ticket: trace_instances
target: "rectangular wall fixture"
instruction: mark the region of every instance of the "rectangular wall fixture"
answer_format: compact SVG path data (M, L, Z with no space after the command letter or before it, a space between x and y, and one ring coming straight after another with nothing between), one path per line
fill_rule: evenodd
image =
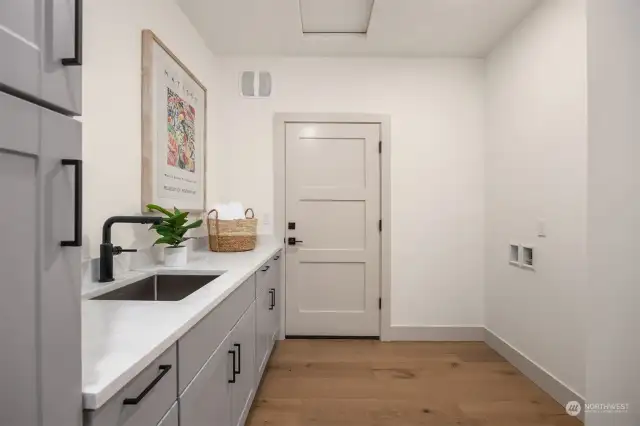
M509 259L509 264L515 266L520 266L520 246L517 244L510 244Z
M522 267L526 269L534 270L535 268L534 247L532 246L522 245Z
M369 28L374 2L374 0L299 0L302 28L303 34L366 34Z

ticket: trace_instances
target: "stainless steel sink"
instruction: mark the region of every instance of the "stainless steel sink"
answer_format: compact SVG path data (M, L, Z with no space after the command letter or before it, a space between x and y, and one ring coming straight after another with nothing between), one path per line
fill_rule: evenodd
M120 300L143 301L176 301L181 300L219 277L219 275L155 275L130 284L99 296L92 298L92 300Z

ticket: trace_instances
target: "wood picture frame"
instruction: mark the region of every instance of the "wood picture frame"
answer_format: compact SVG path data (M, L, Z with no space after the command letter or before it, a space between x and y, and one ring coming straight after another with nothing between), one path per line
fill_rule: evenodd
M146 29L142 31L142 49L141 130L142 136L141 187L141 210L147 212L146 204L158 204L166 208L176 207L183 211L202 212L206 210L207 97L207 89L199 80L151 30Z

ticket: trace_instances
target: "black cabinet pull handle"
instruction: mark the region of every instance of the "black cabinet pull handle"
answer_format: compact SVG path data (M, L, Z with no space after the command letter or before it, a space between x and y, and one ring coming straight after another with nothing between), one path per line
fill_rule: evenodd
M236 383L236 352L233 350L229 350L228 353L233 355L233 364L232 375L233 375L232 379L228 380L228 383Z
M241 345L236 343L235 345L233 346L237 348L238 362L238 368L236 372L235 369L235 362L234 365L234 375L237 374L241 374L241 364L242 360L241 355Z
M274 260L278 260L280 257L280 255L278 255L274 257Z
M262 269L260 270L263 272L265 272L269 270L271 268L269 267L271 266L267 265Z
M82 13L83 5L83 0L75 0L75 13L74 24L75 28L74 35L74 58L63 58L61 61L64 66L82 66L82 56L83 34L83 11Z
M159 368L160 372L154 380L135 398L127 398L123 400L123 405L136 405L141 402L144 398L171 369L173 367L170 365L160 365Z
M275 306L275 289L269 289L269 293L271 297L271 301L270 303L269 310L273 310Z
M82 224L83 220L82 215L82 201L83 183L82 160L72 159L62 159L61 161L63 166L74 166L75 170L74 207L74 240L70 241L62 241L61 246L82 247Z

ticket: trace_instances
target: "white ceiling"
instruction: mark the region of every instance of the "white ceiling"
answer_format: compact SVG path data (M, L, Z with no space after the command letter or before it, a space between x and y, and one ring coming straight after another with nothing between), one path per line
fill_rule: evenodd
M235 54L325 56L449 56L484 57L499 40L513 29L537 4L540 0L375 0L367 34L302 34L299 0L176 0L215 54ZM353 0L342 0L347 3Z

